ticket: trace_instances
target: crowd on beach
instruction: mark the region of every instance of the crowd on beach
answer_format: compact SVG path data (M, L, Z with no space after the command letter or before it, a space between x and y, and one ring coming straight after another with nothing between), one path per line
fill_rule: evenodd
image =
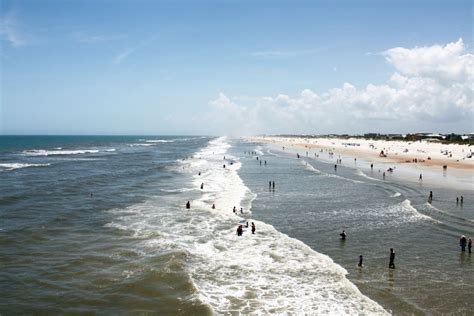
M466 238L463 234L458 241L462 252L466 252L466 247L469 254L472 254L472 237ZM389 269L395 269L395 252L393 248L390 248L389 259ZM244 229L249 227L249 223L247 220L245 224L240 224L244 221L240 222L236 230L236 233L239 237L243 235ZM255 151L248 151L243 154L256 155L256 160L261 167L262 165L262 160ZM269 180L268 185L269 191L275 191L275 181ZM461 195L460 197L456 197L456 205L463 205L464 201L464 197ZM339 155L334 166L334 170L336 173L338 164L342 164L342 159ZM347 235L344 229L340 235L342 243L347 239ZM362 253L359 257L358 267L363 268L363 257ZM433 191L430 191L428 198L428 203L433 203ZM329 157L333 158L335 154L334 150L325 149L328 153ZM251 230L252 234L255 234L256 228L255 223L251 222ZM387 157L387 153L383 149L378 156L382 157ZM416 163L419 162L424 162L424 160L413 157L412 162ZM386 170L386 172L394 172L396 167L391 167ZM191 208L190 201L187 201L186 206L187 210ZM234 214L237 214L237 209L235 205L232 210ZM267 167L267 161L263 159L263 165ZM419 175L419 181L423 180L421 172ZM204 190L204 183L201 183L200 189ZM370 165L371 170L375 169L372 162ZM382 177L385 181L385 170L382 174ZM243 208L240 208L240 214L244 214ZM296 156L299 160L301 156L298 152ZM215 204L212 204L211 208L214 209L216 208ZM315 153L315 158L319 158L319 154ZM357 158L354 156L354 163L357 163ZM284 151L286 146L281 146ZM323 153L323 148L318 151ZM306 157L308 157L308 151L306 151ZM446 169L445 164L442 169ZM224 163L223 168L227 167ZM428 161L432 158L428 157ZM234 162L230 162L231 166ZM226 160L225 155L223 160ZM199 176L202 174L199 171ZM379 168L379 174L381 171Z

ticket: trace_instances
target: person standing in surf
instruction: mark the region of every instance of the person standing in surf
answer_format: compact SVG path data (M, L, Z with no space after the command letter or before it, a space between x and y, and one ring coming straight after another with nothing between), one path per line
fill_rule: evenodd
M465 236L463 235L462 235L459 242L460 243L461 251L464 252L465 252L466 247L467 243L467 240Z
M251 225L252 233L253 234L255 234L256 228L254 223L253 221Z
M395 257L395 253L393 249L394 248L390 248L390 255L389 268L391 269L395 269L394 261Z

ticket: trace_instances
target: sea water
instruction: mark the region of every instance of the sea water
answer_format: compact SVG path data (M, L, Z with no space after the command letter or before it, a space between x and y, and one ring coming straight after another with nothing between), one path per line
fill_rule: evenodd
M198 315L251 313L272 314L284 313L309 314L383 314L389 312L469 312L468 296L473 289L470 255L460 255L457 246L458 234L472 232L472 209L466 202L462 210L451 207L448 193L437 192L433 204L426 204L424 190L394 182L371 180L371 175L358 168L339 168L336 174L327 163L310 158L296 159L292 154L262 145L229 138L154 136L40 136L36 137L2 136L0 142L0 308L0 314L133 313L154 313L162 315ZM394 247L397 254L395 271L388 271L388 247ZM245 228L242 237L236 235L237 225L248 222L256 224L256 234ZM358 255L363 253L366 267L361 270L356 267ZM340 242L338 236L342 228L349 234L346 242ZM268 181L276 181L276 190L268 190ZM473 193L464 191L466 201ZM187 201L192 205L190 209L184 208ZM268 162L261 165L257 158Z

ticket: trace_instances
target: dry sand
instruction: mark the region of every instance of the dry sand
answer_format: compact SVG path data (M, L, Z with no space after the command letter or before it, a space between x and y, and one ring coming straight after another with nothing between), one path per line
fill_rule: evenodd
M368 140L356 138L345 139L333 138L314 138L292 137L261 136L246 138L251 141L270 143L288 147L315 149L327 149L332 151L336 154L348 156L359 157L369 161L387 162L391 162L399 164L413 164L431 167L441 167L445 165L449 168L453 168L470 170L474 170L474 157L467 158L470 153L474 150L474 146L453 144L446 145L439 143L420 141L407 142L402 141ZM387 157L381 157L379 153L383 150ZM419 162L413 162L414 158Z

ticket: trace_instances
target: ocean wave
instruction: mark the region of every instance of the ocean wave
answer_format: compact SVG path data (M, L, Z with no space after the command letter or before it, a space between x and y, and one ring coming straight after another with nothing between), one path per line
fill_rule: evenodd
M174 140L143 140L147 143L170 143L174 142Z
M50 165L49 163L42 164L38 164L18 163L0 163L0 171L9 171L17 169L25 168L30 167L46 167Z
M98 150L49 150L45 150L42 149L38 150L27 150L23 151L23 154L29 156L45 156L64 155L75 155L84 154L97 153L100 151Z
M467 222L474 223L474 220L469 219L453 214L446 211L438 208L432 205L431 203L425 202L424 206L425 206L430 209L443 214L443 215L451 218L458 221L463 222Z
M359 169L357 169L356 172L356 174L362 177L375 181L383 182L384 181L373 177L371 177L369 176Z
M152 146L155 144L151 143L132 143L134 144L130 144L128 145L132 147L143 146Z
M278 231L271 225L252 219L249 210L256 195L247 188L238 174L241 162L227 152L230 146L224 137L209 141L208 146L196 153L194 157L183 161L189 166L181 172L188 172L193 176L192 185L202 195L191 201L191 209L187 210L183 206L189 196L189 192L157 198L113 212L118 216L106 227L129 231L140 243L141 251L154 254L158 251L175 251L185 252L187 269L199 300L212 308L216 313L271 314L291 313L298 314L387 314L382 307L362 294L346 277L347 271L335 263L328 257L313 250L305 244ZM242 236L238 237L235 233L236 225L242 221L254 222L258 230L253 235L247 227ZM233 214L233 206L244 209L245 214ZM216 209L210 207L214 202ZM205 186L200 189L201 182Z
M421 213L413 206L412 205L410 200L408 198L401 203L402 209L412 214L414 218L431 221L434 222L439 223L439 221L432 218L431 217Z
M364 181L352 179L341 176L334 174L330 174L322 171L313 167L313 166L303 159L304 160L300 160L301 162L306 168L307 169L322 176L330 178L334 178L360 184L361 183L365 183Z

